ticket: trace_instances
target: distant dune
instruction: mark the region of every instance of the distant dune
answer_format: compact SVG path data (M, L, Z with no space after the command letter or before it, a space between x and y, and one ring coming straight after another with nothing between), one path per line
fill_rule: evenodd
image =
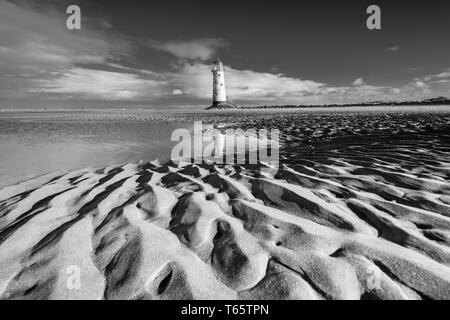
M0 190L0 298L5 299L387 299L450 299L450 204L449 163L434 164L429 170L436 174L434 179L424 175L403 173L394 167L373 169L336 160L327 164L314 163L285 166L278 171L260 170L261 166L176 165L170 162L117 165L98 170L86 169L60 175L46 175ZM81 286L76 291L68 285L73 268L80 270Z

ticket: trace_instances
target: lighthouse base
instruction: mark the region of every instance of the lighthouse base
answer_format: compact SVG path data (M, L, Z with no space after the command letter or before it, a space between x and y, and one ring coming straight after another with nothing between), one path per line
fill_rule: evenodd
M234 104L228 101L224 102L214 102L213 105L205 109L206 110L216 110L233 109L237 109L238 107Z

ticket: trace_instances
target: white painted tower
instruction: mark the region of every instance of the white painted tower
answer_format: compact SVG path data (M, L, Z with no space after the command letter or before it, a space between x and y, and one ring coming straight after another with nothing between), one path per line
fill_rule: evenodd
M225 81L223 64L218 57L217 59L211 66L211 70L213 74L213 105L206 109L226 109L237 108L237 106L228 100L226 93Z
M212 64L211 68L213 75L213 105L215 106L226 103L227 102L227 98L225 84L224 71L223 64L218 57L217 60Z

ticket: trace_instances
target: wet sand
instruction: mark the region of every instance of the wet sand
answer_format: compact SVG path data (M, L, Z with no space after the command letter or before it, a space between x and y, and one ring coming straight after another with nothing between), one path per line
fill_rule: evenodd
M0 298L5 299L450 299L450 114L439 109L435 112L357 112L330 114L265 113L256 115L246 114L238 118L231 113L190 115L178 114L172 118L189 122L193 118L227 127L279 127L283 133L280 169L268 168L263 165L219 165L154 162L131 163L47 174L4 188L0 192ZM74 270L80 270L80 288L75 290L70 286Z

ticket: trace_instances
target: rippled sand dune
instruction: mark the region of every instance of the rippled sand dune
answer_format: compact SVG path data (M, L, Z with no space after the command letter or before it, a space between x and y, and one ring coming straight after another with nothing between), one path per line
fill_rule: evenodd
M257 128L280 128L282 132L281 166L277 169L258 165L201 165L152 162L109 166L105 168L55 173L28 180L0 190L0 299L450 299L450 118L448 111L437 113L419 111L415 113L290 114L286 113L248 114L179 114L172 117L188 122L198 120L226 127Z
M112 166L99 170L89 169L63 174L47 175L0 190L0 294L3 299L301 299L450 299L450 163L442 159L429 165L429 174L403 173L400 167L379 166L375 169L352 164L350 160L330 159L321 163L307 160L295 165L285 165L277 171L254 166L176 165L172 163L147 163ZM81 281L79 290L71 288L74 267L80 271Z

